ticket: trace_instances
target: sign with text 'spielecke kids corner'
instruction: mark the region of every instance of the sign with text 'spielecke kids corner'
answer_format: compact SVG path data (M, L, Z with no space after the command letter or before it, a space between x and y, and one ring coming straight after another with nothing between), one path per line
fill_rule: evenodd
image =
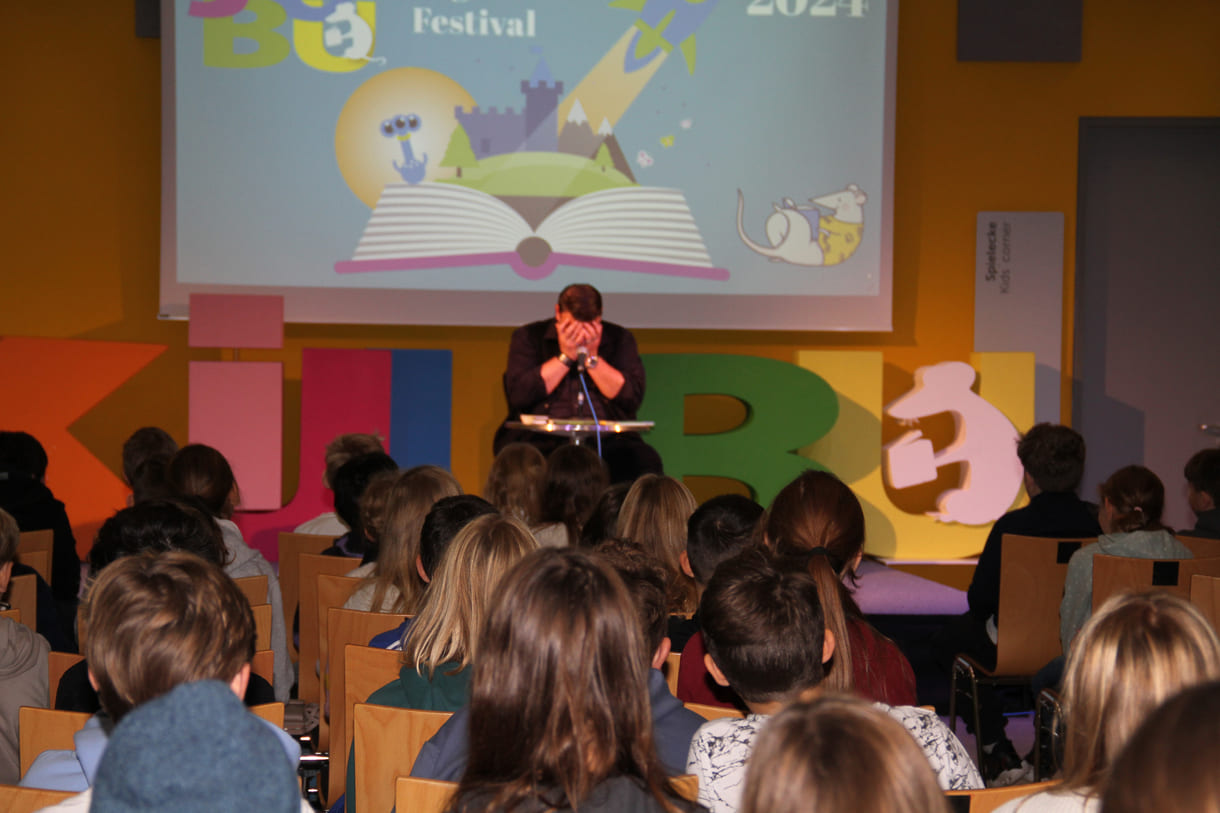
M294 320L293 293L323 293L333 321L357 320L344 303L366 302L366 316L399 301L391 322L511 323L539 315L536 297L574 281L590 281L612 299L614 320L640 326L886 329L890 318L890 205L895 8L882 0L174 0L166 140L167 269L180 289L285 291L287 319Z

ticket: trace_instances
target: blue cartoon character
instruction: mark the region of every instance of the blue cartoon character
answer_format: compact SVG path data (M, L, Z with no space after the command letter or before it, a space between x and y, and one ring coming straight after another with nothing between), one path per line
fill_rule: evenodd
M411 135L420 129L422 122L416 114L401 114L381 122L380 127L383 136L387 138L396 138L400 144L403 155L403 162L394 161L393 166L406 184L419 184L425 177L428 158L427 153L423 154L422 160L416 159L410 144Z

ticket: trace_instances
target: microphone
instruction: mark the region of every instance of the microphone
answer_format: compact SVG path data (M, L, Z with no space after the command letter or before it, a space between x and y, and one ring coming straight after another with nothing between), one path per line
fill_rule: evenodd
M577 349L576 369L583 372L586 368L587 361L590 356L586 347L582 346Z

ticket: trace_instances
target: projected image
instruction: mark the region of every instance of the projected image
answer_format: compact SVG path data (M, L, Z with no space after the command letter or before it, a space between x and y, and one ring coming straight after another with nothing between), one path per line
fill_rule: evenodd
M519 293L556 290L572 280L590 281L609 295L684 297L693 307L666 317L676 327L719 311L733 327L757 310L757 327L782 327L805 316L775 316L824 301L842 315L844 299L869 301L868 318L848 316L816 326L876 329L889 323L890 118L887 103L892 12L884 0L536 0L403 0L174 0L173 57L172 273L175 285L322 289L368 291Z

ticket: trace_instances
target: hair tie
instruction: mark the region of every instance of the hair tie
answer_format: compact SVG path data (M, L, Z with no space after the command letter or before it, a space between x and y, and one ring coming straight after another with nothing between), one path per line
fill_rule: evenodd
M808 550L809 555L821 554L829 558L830 554L829 550L823 546L818 546Z

